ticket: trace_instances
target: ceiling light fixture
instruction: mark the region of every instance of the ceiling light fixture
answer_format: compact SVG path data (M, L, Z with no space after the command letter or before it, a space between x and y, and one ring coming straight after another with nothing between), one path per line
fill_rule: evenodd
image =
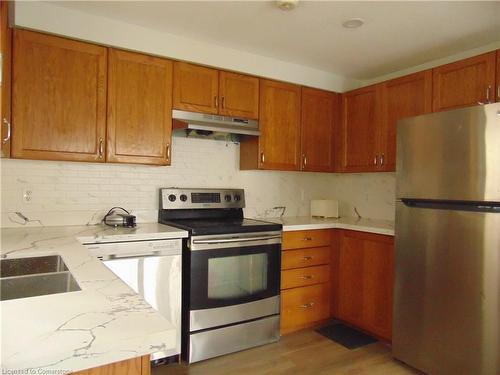
M361 18L352 18L343 22L342 25L343 27L352 29L353 28L358 28L364 24L364 20Z
M293 10L297 5L299 0L277 0L276 2L276 6L282 10Z

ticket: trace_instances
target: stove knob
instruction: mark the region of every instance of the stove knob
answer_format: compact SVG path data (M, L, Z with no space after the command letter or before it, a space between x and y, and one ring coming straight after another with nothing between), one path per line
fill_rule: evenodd
M182 202L186 202L187 200L187 195L183 194L181 194L180 197L180 199Z
M174 194L170 194L168 197L168 200L171 202L175 202L176 200L176 196Z
M238 194L237 193L234 197L235 202L236 201L240 201L241 200L241 196Z
M231 200L231 195L225 195L224 198L226 202L230 202Z

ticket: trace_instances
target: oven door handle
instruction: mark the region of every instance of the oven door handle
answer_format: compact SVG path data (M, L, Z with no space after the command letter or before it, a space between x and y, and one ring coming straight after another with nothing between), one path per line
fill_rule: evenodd
M253 237L227 238L213 239L199 240L193 239L193 244L215 244L234 243L247 242L267 240L276 239L281 239L281 235L274 235L272 236L259 236Z

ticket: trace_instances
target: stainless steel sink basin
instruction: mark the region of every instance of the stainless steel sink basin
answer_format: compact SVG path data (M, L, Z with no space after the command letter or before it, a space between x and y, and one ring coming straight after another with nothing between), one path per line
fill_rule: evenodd
M77 291L81 289L60 256L50 256L23 258L9 259L0 260L0 300L7 300L37 296Z

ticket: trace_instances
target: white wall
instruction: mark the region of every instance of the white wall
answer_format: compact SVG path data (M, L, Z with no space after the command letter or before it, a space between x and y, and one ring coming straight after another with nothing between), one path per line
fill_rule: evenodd
M271 209L276 206L287 206L286 216L298 216L309 215L309 200L314 199L337 198L341 200L341 215L354 216L351 206L356 206L363 217L394 219L394 173L362 174L337 174L259 171L239 171L239 145L218 141L173 137L173 162L171 167L89 163L18 160L1 160L1 226L19 226L15 222L22 222L14 213L19 211L32 220L39 220L45 225L81 225L98 222L109 208L119 205L131 210L143 222L155 222L157 218L158 188L171 186L184 187L226 187L245 188L247 205L245 212L246 217L267 217L278 216L280 211ZM27 190L32 191L32 200L27 204L23 199L23 193ZM31 225L40 225L37 221Z
M71 9L55 6L51 4L37 1L16 1L15 6L15 22L16 26L34 29L79 39L172 58L241 72L339 92L342 92L359 85L359 81L350 79L328 72L267 57L236 50L150 29L108 18L92 15Z

